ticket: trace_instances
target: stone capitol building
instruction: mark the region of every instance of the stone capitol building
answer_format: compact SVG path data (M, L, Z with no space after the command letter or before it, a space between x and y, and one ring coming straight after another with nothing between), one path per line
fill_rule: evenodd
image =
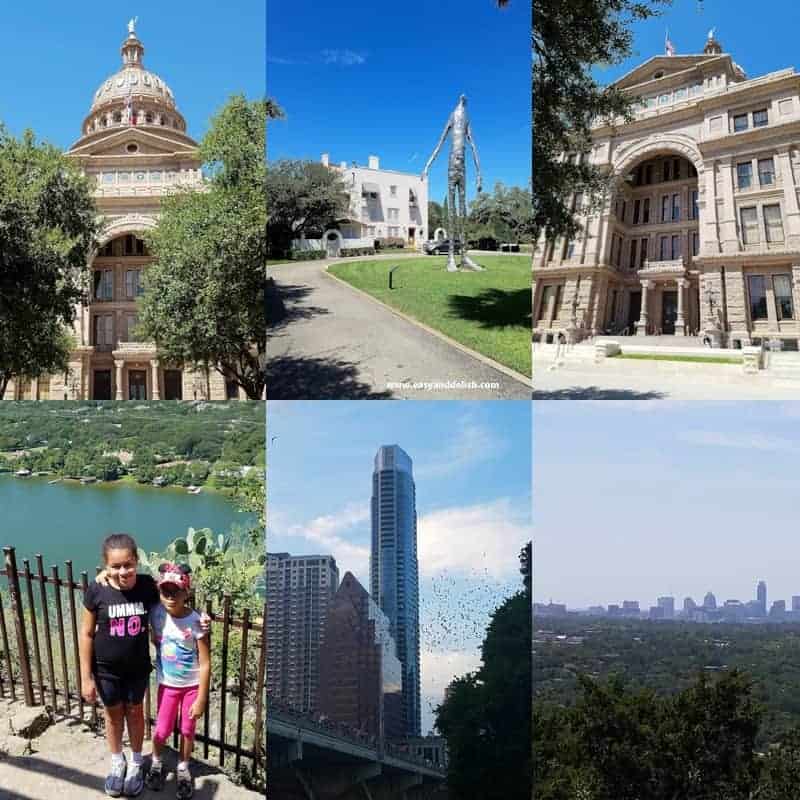
M72 332L76 345L71 354L68 373L9 383L7 398L14 399L174 400L183 399L221 400L239 397L238 387L214 370L194 370L161 361L154 342L138 341L136 300L142 293L142 273L152 261L142 236L157 225L162 196L179 187L203 188L203 180L196 142L187 134L187 125L165 80L143 66L144 49L131 21L128 35L121 47L122 68L102 82L94 94L89 112L82 124L81 136L66 152L96 184L94 196L103 227L90 263L90 292L78 313Z
M800 75L791 67L751 79L722 47L711 30L701 54L654 56L618 80L615 86L637 97L632 120L612 126L600 122L593 128L592 162L610 177L610 188L600 203L591 203L579 193L571 199L584 230L573 242L542 237L534 255L534 339L541 342L578 341L599 334L652 336L667 344L671 336L694 336L709 346L738 348L756 343L797 351L800 338L800 210Z

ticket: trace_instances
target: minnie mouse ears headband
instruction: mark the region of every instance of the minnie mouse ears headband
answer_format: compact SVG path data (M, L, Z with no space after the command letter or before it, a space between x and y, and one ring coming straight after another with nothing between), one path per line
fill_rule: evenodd
M191 585L191 580L190 576L191 570L189 566L184 564L179 564L170 562L160 564L158 569L159 575L158 581L158 586L173 585L181 589L189 590Z

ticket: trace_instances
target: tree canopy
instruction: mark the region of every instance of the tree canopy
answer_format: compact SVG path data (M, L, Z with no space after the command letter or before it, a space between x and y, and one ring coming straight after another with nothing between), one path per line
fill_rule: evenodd
M249 101L242 95L233 96L214 118L199 150L208 176L206 191L180 191L164 198L158 227L148 235L148 243L157 260L145 272L145 292L141 301L140 320L143 334L155 341L164 360L212 367L237 383L251 399L260 399L265 389L266 325L263 306L266 257L264 185L266 177L265 122L268 113L267 100Z
M602 194L606 178L587 160L592 147L591 128L595 119L629 118L633 98L613 87L602 87L591 74L593 66L618 64L632 53L632 23L659 14L659 7L668 4L671 0L587 0L565 3L561 0L534 0L533 5L533 232L535 241L544 228L549 238L575 235L579 229L572 215L570 195L579 190L592 197Z
M298 160L280 160L268 166L266 187L267 199L267 226L270 254L277 256L285 255L290 249L292 240L311 234L321 235L326 228L347 215L349 208L349 196L341 176L334 170L320 163Z
M529 800L531 793L531 596L527 581L526 548L521 554L521 571L525 579L526 588L504 601L492 616L481 650L482 665L478 671L455 679L450 685L446 700L437 709L436 727L447 740L449 753L448 790L453 800L466 800L479 797L483 800Z
M65 371L72 342L68 331L87 286L88 262L98 228L96 211L89 183L76 166L53 146L37 142L32 131L26 131L18 140L0 125L0 400L12 378L40 376L47 373Z
M516 186L507 187L501 182L496 182L493 193L483 193L477 196L471 204L469 219L470 239L492 238L499 242L531 242L532 227L531 194L529 189Z

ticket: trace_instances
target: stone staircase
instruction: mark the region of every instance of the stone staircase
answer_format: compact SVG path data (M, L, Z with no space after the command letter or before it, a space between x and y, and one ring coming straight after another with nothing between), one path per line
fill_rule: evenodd
M770 378L782 385L796 385L800 392L800 353L796 352L768 352L765 357L766 361L765 367Z

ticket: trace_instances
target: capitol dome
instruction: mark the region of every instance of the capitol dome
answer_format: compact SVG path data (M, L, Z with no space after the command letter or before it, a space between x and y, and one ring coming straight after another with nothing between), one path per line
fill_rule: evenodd
M143 67L144 48L134 29L135 19L129 23L129 34L121 46L122 68L104 80L95 93L89 114L84 123L83 130L84 135L103 129L124 125L167 127L181 131L186 131L185 121L178 111L172 90L159 75Z

